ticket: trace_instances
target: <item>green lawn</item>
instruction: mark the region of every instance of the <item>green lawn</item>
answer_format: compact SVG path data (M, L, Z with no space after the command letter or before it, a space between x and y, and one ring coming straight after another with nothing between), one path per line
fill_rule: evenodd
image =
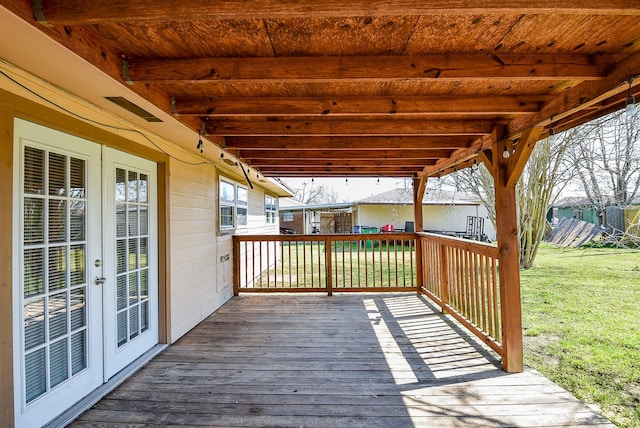
M571 249L543 245L540 250L533 268L522 272L522 286L525 362L565 388L582 400L599 408L601 413L618 425L624 427L640 427L640 251L602 248Z

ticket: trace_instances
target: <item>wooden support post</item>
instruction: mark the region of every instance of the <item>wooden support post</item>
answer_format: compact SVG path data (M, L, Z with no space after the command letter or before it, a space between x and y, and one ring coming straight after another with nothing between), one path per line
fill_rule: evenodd
M331 244L331 240L327 235L325 238L325 261L326 281L326 285L328 296L332 296L333 283L332 272L332 261Z
M426 186L427 176L423 176L421 177L414 177L413 182L413 195L414 217L414 232L423 232L423 215L422 202ZM419 294L424 284L424 269L422 245L420 238L416 236L415 244L416 246L415 252L416 262L416 289Z
M511 140L504 140L495 146L491 155L483 159L493 174L495 186L496 220L499 255L499 266L503 356L503 369L508 372L523 372L521 293L519 243L516 192L515 187L519 178L534 147L541 134L541 128L532 128L523 133L515 148ZM509 154L505 159L504 153Z
M519 251L518 225L516 209L516 198L515 187L507 187L506 165L499 161L495 178L496 206L496 220L499 255L500 301L502 325L503 369L508 372L523 372L522 328Z
M423 205L422 203L426 187L427 176L425 175L421 177L413 177L413 195L414 217L414 232L423 232Z

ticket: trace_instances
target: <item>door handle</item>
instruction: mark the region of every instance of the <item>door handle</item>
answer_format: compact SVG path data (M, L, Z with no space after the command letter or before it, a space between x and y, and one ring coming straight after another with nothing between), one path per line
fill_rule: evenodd
M106 282L106 278L104 277L96 277L94 281L94 284L97 285L102 285Z

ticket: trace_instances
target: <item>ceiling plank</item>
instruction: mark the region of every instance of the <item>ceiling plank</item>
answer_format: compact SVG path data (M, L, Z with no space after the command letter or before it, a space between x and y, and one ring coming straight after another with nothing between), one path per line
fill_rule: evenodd
M270 57L151 59L133 58L128 60L129 80L137 83L170 82L188 81L192 83L214 81L234 82L238 81L267 82L309 82L366 81L449 80L479 79L486 80L595 80L603 78L611 61L606 58L587 55L523 55L505 54L501 55L442 55L420 56L338 56L316 57Z
M302 151L288 150L262 150L243 149L235 152L244 159L286 159L293 161L312 159L345 159L362 160L366 159L370 160L379 159L436 159L449 156L453 153L454 149L414 150L405 151L397 150L343 150L339 151L331 150L306 150Z
M640 15L640 5L637 0L568 0L561 2L553 0L533 0L522 3L504 0L486 0L482 2L463 2L452 0L441 0L425 2L421 0L389 0L385 1L355 0L346 2L342 0L258 0L228 0L212 5L210 1L204 0L177 1L173 0L96 0L89 2L85 0L48 0L33 3L42 9L34 11L38 20L49 25L74 25L92 23L221 19L302 18L311 16L322 17L406 15L483 14L579 14L602 15Z
M535 113L539 111L543 103L549 100L550 96L535 96L518 95L514 96L429 96L387 97L228 97L176 98L174 114L181 116L193 115L201 117L219 117L243 115L248 116L314 116L399 115L443 115L447 114L466 115L488 114L499 115Z
M233 149L291 150L293 151L322 149L335 151L350 150L399 150L448 149L465 148L470 146L474 138L466 136L421 136L417 137L411 136L355 136L351 137L325 136L320 137L316 136L271 136L269 137L225 137L225 147Z
M490 133L493 123L488 120L460 120L456 121L448 120L324 120L318 118L303 120L288 118L275 118L269 117L263 119L253 118L249 120L230 119L206 122L206 133L213 135L233 136L306 135L333 136L337 135L346 136L371 135L387 136L392 135L481 135Z

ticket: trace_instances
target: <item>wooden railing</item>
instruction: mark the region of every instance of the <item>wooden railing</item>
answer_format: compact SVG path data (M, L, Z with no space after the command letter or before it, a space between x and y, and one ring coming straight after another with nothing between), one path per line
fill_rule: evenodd
M326 292L330 295L334 291L346 292L361 291L416 291L416 233L390 233L385 234L305 235L272 235L234 236L234 293L247 292Z
M498 269L498 250L496 246L479 242L427 233L393 233L389 234L309 235L268 235L234 236L234 295L244 292L325 292L331 295L334 291L347 292L370 291L419 291L441 306L443 313L450 314L499 354L503 355L500 288Z
M419 253L421 257L422 274L420 291L440 305L444 313L448 313L455 318L498 353L502 356L503 350L501 342L502 333L500 299L500 288L498 270L498 248L493 245L462 239L445 237L440 235L419 233Z

